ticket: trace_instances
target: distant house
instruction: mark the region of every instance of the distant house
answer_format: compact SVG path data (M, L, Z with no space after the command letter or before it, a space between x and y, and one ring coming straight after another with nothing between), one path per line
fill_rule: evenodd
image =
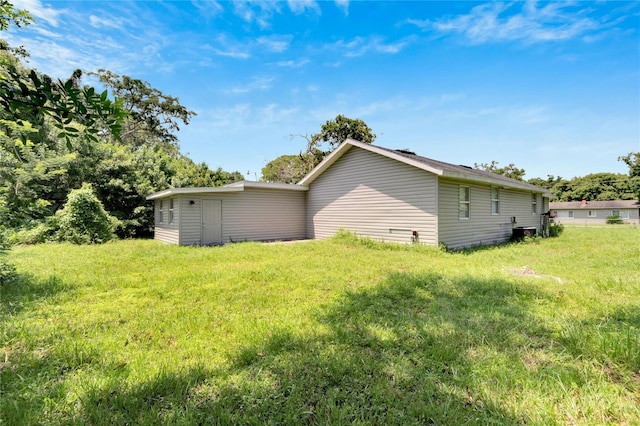
M582 200L584 201L562 202L551 202L549 208L555 215L554 221L567 224L605 224L607 217L616 216L620 217L626 223L640 224L640 202L633 200L591 201Z
M178 244L220 244L232 241L288 240L310 238L325 239L343 228L377 240L400 242L418 242L432 245L445 244L452 249L483 244L495 244L509 240L515 227L529 227L541 232L551 195L546 189L484 171L425 158L404 150L392 150L347 139L296 185L256 182L241 182L218 188L186 188L170 189L147 196L155 202L155 239Z

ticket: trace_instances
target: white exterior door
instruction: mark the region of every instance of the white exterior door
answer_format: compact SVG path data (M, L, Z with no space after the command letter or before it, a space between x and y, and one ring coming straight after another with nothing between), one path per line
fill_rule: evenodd
M204 199L202 203L202 245L215 244L222 244L222 204L221 200Z

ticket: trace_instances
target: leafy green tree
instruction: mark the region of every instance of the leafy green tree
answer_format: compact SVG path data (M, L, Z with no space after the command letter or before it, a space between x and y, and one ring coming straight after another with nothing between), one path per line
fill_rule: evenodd
M16 9L13 4L6 0L2 0L0 3L0 31L6 31L12 24L19 28L31 24L33 21L33 17L25 10Z
M629 168L629 185L634 194L636 199L640 200L640 152L632 152L624 156L618 158L619 161L623 161Z
M524 181L525 170L517 167L512 163L504 167L498 167L499 162L492 160L490 164L484 163L475 163L474 168L490 172L496 174L505 176L517 180Z
M365 122L360 119L352 119L338 114L335 119L326 121L321 127L321 131L311 136L311 140L314 147L319 148L324 143L328 143L330 151L334 149L345 140L350 138L361 142L371 144L375 140L376 136Z
M620 156L617 161L623 161L629 168L629 177L640 177L640 152L631 152L624 156Z
M326 121L321 127L320 133L310 135L298 135L306 140L306 148L297 155L283 155L269 162L262 170L262 180L271 182L294 183L298 181L316 166L334 149L346 139L352 139L371 144L376 137L371 128L362 120L349 118L339 114L335 119Z
M535 185L547 188L554 196L556 201L579 201L583 200L598 201L615 200L619 199L626 200L634 198L633 181L627 176L623 174L609 173L595 173L580 177L575 177L569 180L549 175L547 181L539 178L531 179L528 182Z
M95 194L90 184L83 184L81 188L71 191L69 195L68 200L64 208L57 213L58 223L59 228L57 234L58 239L78 244L96 244L107 242L115 237L114 232L117 220L106 212L102 204Z
M4 121L30 121L35 127L44 125L46 118L50 118L57 131L59 137L64 139L70 148L71 141L81 135L95 141L100 131L109 130L117 139L126 113L120 106L119 100L109 100L107 90L99 93L91 86L80 87L82 72L77 69L67 81L56 80L35 70L25 70L16 56L27 56L26 52L20 48L11 48L3 39L0 43L0 103L2 109L0 116ZM6 30L12 25L19 27L31 24L34 20L27 11L16 9L11 2L4 0L0 3L0 31ZM4 127L4 133L10 132L11 128Z
M120 100L123 108L128 114L119 136L126 144L136 147L152 144L161 143L170 145L177 144L178 139L175 132L180 130L180 121L186 126L196 113L189 110L179 103L178 98L164 94L159 90L150 86L148 82L126 76L122 76L100 68L94 75Z
M261 170L263 181L272 182L288 183L292 184L297 182L303 178L309 170L308 169L309 161L305 160L304 155L302 153L298 155L283 155L269 162Z
M39 241L49 228L49 218L64 205L71 191L82 187L83 183L90 183L105 209L119 220L116 232L123 237L148 236L153 228L153 209L145 198L147 194L169 187L194 186L217 186L243 179L239 172L227 172L221 169L212 170L204 163L197 164L179 151L177 133L181 125L186 125L194 114L179 103L178 99L164 94L143 81L101 70L96 73L101 82L117 96L118 101L109 101L106 91L99 94L93 89L81 85L82 72L78 71L66 82L56 82L41 73L24 67L20 58L25 52L10 48L4 43L0 43L0 123L0 223L11 228L27 228L35 235L29 235L30 241ZM12 24L23 25L30 23L29 13L19 11L6 2L0 2L0 29Z

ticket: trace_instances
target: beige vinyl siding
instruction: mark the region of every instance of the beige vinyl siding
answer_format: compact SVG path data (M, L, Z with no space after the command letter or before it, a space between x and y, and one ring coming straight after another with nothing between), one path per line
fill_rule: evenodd
M177 221L172 224L168 224L169 216L169 198L163 200L163 208L164 212L163 216L164 220L163 223L159 223L160 219L160 200L156 200L154 206L155 227L154 232L154 239L167 243L178 244L179 242L179 234ZM174 205L174 214L177 214L177 210Z
M156 225L155 238L166 242L184 245L201 245L202 231L202 199L222 200L222 228L223 242L285 240L304 239L306 235L304 202L305 194L301 191L246 189L245 191L237 192L185 195L174 196L174 211L175 219L173 225L159 224L159 215L157 211L155 221ZM168 197L164 200L165 210L165 223L168 219ZM159 206L158 200L155 206Z
M180 216L180 245L189 245L200 244L201 240L202 223L202 219L201 215L202 211L201 197L191 197L186 195L176 197L176 206L179 206ZM190 204L190 200L194 202L194 204Z
M428 244L437 244L437 208L436 197L437 179L435 175L377 154L353 146L328 169L311 184L307 196L307 237L320 239L332 236L341 228L378 240L401 242L411 242L412 230L418 231L420 242Z
M222 199L223 236L224 242L252 240L252 241L285 240L304 239L306 235L305 222L304 192L300 191L253 189L247 189L243 192L238 193L220 194L224 196L210 198Z
M491 187L460 181L440 178L439 190L438 209L439 215L439 242L443 243L450 248L458 248L484 244L495 244L507 241L511 238L513 226L534 226L540 230L540 215L531 213L531 192L527 192L503 188L499 188L499 214L492 214L491 201ZM458 189L460 185L470 187L470 218L463 220L458 219ZM511 218L516 217L516 224L512 225Z

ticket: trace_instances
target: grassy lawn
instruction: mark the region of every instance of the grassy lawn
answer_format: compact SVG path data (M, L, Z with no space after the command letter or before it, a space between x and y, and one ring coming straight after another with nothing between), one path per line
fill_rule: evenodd
M242 243L212 248L176 247L150 241L123 241L99 246L45 245L15 248L10 255L22 275L20 283L0 286L0 424L404 424L640 424L640 229L632 227L569 228L558 238L452 253L429 248L377 244L342 235L332 240L289 244Z

